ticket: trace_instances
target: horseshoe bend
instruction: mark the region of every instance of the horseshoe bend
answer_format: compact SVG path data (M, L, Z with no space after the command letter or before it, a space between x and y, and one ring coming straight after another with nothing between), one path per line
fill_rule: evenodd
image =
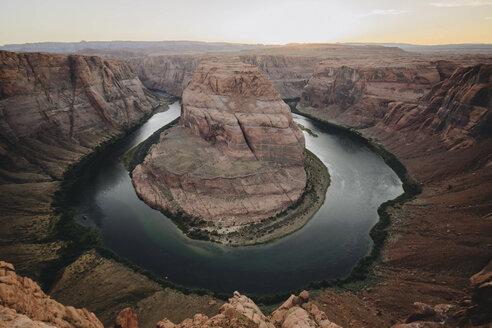
M266 2L188 1L185 7L165 1L119 2L110 0L64 6L27 0L0 5L0 41L0 53L0 327L236 328L367 327L491 327L492 321L492 38L491 2L487 1L461 1L407 2L404 7L351 0L277 3L269 8ZM39 38L53 41L86 38L184 38L186 30L201 39L272 40L279 44L178 41L97 41L21 43ZM338 32L365 40L436 43L432 46L403 43L280 43L284 41L324 40Z

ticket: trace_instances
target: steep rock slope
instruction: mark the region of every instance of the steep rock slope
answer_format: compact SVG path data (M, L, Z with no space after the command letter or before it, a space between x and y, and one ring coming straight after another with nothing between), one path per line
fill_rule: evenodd
M146 87L151 89L155 89L167 92L173 95L181 97L184 90L191 80L194 72L197 66L201 56L197 55L173 55L171 56L153 56L134 58L128 60L129 64Z
M302 92L301 103L316 108L329 108L328 112L330 116L350 119L355 125L373 125L384 116L388 102L415 102L433 87L440 79L439 70L429 62L396 62L358 63L344 64L328 60L318 64L312 77Z
M158 104L157 100L147 92L137 77L124 62L106 60L96 57L49 55L35 53L19 54L2 51L0 55L0 144L2 169L10 170L17 167L25 171L31 169L36 172L59 178L64 169L59 160L68 162L79 153L84 153L102 141L133 126L152 111ZM46 154L39 154L50 149L58 153L56 158L50 160ZM24 145L25 151L17 143Z
M12 265L6 262L0 261L0 326L16 327L51 327L68 328L73 327L96 328L103 328L102 324L93 313L89 312L85 309L76 309L70 306L65 306L48 297L35 282L28 278L22 277L16 274Z
M258 307L251 299L236 292L232 298L220 308L219 314L210 318L202 314L197 314L191 319L187 319L178 324L173 324L169 319L164 319L157 323L157 328L167 328L230 327L273 328L277 327L290 328L301 327L340 328L340 326L330 321L324 312L319 310L317 306L309 302L309 293L303 290L298 297L293 295L269 316L265 316Z
M191 81L194 72L200 60L210 57L210 55L175 55L173 56L153 56L134 58L129 59L128 62L137 74L144 85L149 88L165 91L176 96L182 96L183 91ZM282 98L295 98L300 96L302 89L307 83L312 74L315 64L320 60L315 57L300 56L268 55L243 55L238 58L245 63L255 65L261 70L263 74L274 86L280 94ZM222 54L226 58L230 57L228 54Z
M486 133L486 126L490 124L489 110L490 106L490 64L480 64L484 59L480 57L462 57L451 60L441 60L434 61L424 58L403 59L395 61L385 59L358 61L342 61L326 60L318 64L313 76L303 90L299 107L312 107L312 111L325 118L344 124L361 127L378 125L389 132L408 127L417 128L428 128L436 133L442 134L449 146L455 145L466 140L466 135L477 136ZM480 126L475 125L480 120Z
M437 84L416 104L411 104L398 102L389 104L389 110L382 123L389 126L394 126L398 129L419 127L419 129L430 129L433 133L441 135L447 146L464 147L470 146L476 138L490 137L492 122L492 64L481 64L473 66L457 68L452 75Z
M147 203L156 208L176 213L182 210L190 215L221 223L227 226L250 222L274 215L297 200L302 193L306 182L306 174L304 168L304 136L292 119L289 107L283 102L274 88L255 66L244 64L236 60L225 61L221 59L203 62L195 72L192 81L183 94L181 122L180 126L162 134L160 142L152 147L143 164L136 167L133 173L133 182L137 192Z

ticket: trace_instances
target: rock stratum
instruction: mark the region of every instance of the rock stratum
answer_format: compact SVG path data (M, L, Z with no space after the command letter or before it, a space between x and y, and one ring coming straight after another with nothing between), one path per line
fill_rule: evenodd
M159 102L142 84L138 78L124 62L99 58L73 55L50 55L35 53L19 54L0 50L0 153L2 171L0 178L3 183L22 178L11 171L33 172L27 179L44 180L54 177L60 178L67 164L75 161L80 155L88 152L103 141L134 126L144 117L150 115Z
M383 60L377 63L353 63L344 65L331 61L325 61L318 64L313 76L304 88L300 101L302 106L314 107L313 113L317 112L325 118L347 125L363 128L375 126L387 132L416 129L425 133L432 133L441 136L444 143L449 147L468 147L478 138L490 136L491 114L491 97L490 92L492 85L490 64L478 64L467 66L460 66L457 62L441 60L436 62L425 61L395 62L388 63ZM472 59L469 64L475 64Z
M175 214L181 211L189 215L229 226L252 222L273 216L297 201L303 192L306 184L306 173L304 167L304 152L305 142L303 134L293 120L288 106L283 102L271 83L263 76L257 67L245 64L237 60L207 60L200 64L193 76L193 80L183 93L180 125L162 134L159 143L153 146L142 164L135 168L131 177L138 195L152 207Z
M2 196L0 200L0 244L0 257L14 264L19 271L38 281L46 268L59 260L70 246L67 241L53 238L59 218L52 207L53 198L60 185L67 168L92 152L101 144L123 134L149 116L161 101L147 90L125 62L94 57L73 55L52 55L36 53L23 54L0 51L0 192ZM53 277L55 273L46 276Z
M67 328L74 327L103 328L102 324L94 314L84 309L77 309L71 306L65 306L57 302L44 293L41 289L35 282L28 278L17 275L12 264L6 262L0 261L0 326L5 327L52 327Z

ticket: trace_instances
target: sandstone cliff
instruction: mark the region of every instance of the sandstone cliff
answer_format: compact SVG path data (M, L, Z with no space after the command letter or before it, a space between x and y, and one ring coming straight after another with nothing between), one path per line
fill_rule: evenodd
M43 292L39 286L29 278L21 277L16 274L12 265L6 262L0 261L0 326L5 327L51 327L66 328L73 327L96 328L103 328L102 324L93 313L89 312L85 309L79 309L69 306L65 306L53 300Z
M144 85L149 88L165 91L173 95L181 97L184 90L190 82L194 72L200 60L210 57L206 55L176 55L172 56L153 56L134 58L127 60ZM312 74L315 65L320 59L316 57L301 56L269 55L242 55L238 57L242 62L254 65L258 67L266 78L271 82L280 94L282 98L293 98L300 97L302 89L307 83ZM224 58L229 58L228 54L223 54Z
M33 278L38 278L46 264L56 260L65 246L64 242L48 238L57 220L51 207L53 196L67 167L94 150L97 146L139 123L144 117L150 115L159 102L142 84L126 63L94 57L59 55L50 55L35 53L23 54L0 51L0 192L2 196L0 200L0 243L0 254L3 259L13 262L17 269Z
M397 63L390 62L366 63L367 62L346 64L328 60L318 64L312 77L302 93L301 102L315 108L329 108L328 112L333 118L338 117L343 120L347 116L355 125L373 125L384 116L388 102L415 102L440 81L439 71L430 62Z
M181 210L190 215L230 226L259 220L274 215L295 202L303 192L306 181L304 166L304 136L293 120L289 109L272 86L255 66L247 65L235 60L225 62L221 59L203 62L195 72L192 81L183 94L181 125L161 135L161 141L152 148L142 165L137 166L133 172L133 182L137 192L152 207L178 214Z
M320 63L302 93L301 106L313 107L313 112L318 111L322 116L340 123L358 127L376 126L387 131L398 131L405 128L421 130L425 132L439 134L449 147L470 144L472 138L486 135L491 122L490 114L491 102L491 72L490 63L464 67L459 66L468 63L476 63L472 58L463 58L464 62L447 60L433 61L425 60L414 60L392 63L383 59L376 63L370 62L357 62L345 65L329 60Z
M154 56L134 58L128 60L129 64L138 76L142 82L147 88L161 90L176 96L181 97L184 90L190 81L201 57L197 55L177 55L175 56Z
M409 129L417 129L425 133L438 135L448 148L459 147L470 147L477 139L491 137L490 127L492 123L492 64L482 64L473 66L457 68L451 76L438 83L423 97L417 102L393 102L388 104L388 111L379 126L396 130Z
M44 175L60 178L66 165L104 140L135 125L158 105L158 101L148 93L137 77L125 63L92 57L37 54L39 53L19 54L2 51L0 57L0 149L2 168L1 179L8 180L14 177L2 170L11 171L17 168L24 172L31 171Z

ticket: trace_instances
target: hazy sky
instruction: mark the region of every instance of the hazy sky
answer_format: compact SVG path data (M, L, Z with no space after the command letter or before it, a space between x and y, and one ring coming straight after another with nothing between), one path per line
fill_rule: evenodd
M51 41L138 40L192 40L279 44L291 42L399 42L423 44L468 43L492 43L492 0L416 0L412 1L378 0L371 1L357 0L159 0L0 0L0 44Z

